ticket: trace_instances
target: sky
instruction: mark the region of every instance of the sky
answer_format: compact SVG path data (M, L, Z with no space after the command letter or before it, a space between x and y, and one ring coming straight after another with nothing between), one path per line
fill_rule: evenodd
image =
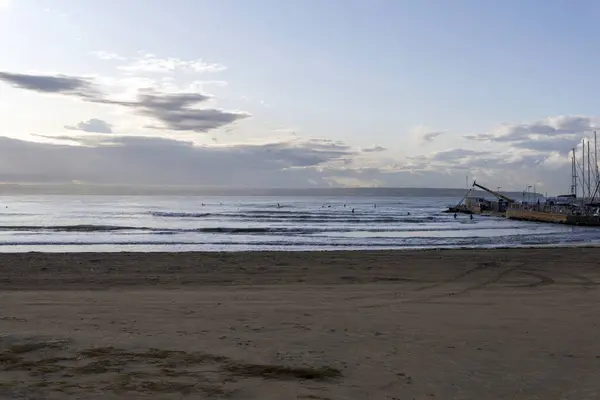
M518 190L534 184L539 191L568 193L571 182L570 150L575 147L579 156L583 138L592 138L598 123L600 81L595 76L600 67L600 3L591 1L372 0L287 0L170 0L114 0L92 1L64 0L0 0L0 181L244 187L465 187L465 176L491 187Z

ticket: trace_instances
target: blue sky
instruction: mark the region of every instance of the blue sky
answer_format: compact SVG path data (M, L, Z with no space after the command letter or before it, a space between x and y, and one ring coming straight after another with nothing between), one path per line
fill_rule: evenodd
M585 133L570 118L585 118L587 134L595 127L599 85L597 78L600 3L589 1L391 1L271 1L159 1L71 1L0 0L0 48L1 70L17 73L50 73L118 79L118 64L90 55L100 51L131 59L142 50L158 57L219 63L227 68L211 78L228 84L208 86L221 108L245 111L252 115L225 143L232 146L265 137L277 130L295 131L302 139L335 140L357 149L382 145L387 151L356 155L356 160L343 162L347 184L400 185L463 185L465 172L520 188L524 179L552 189L568 187L569 177L552 182L557 167L562 172L567 161L560 149L544 143L544 152L523 141L551 140L534 129L545 124L559 132L554 139L577 143ZM7 136L22 138L33 129L58 136L62 126L98 117L118 125L128 117L119 112L89 104L71 105L72 101L38 94L0 85L5 114ZM488 152L484 161L474 162L472 170L466 167L477 156L448 160L446 154L468 154L457 150ZM141 120L130 119L122 124L127 134L148 135ZM495 138L512 130L527 130L526 136L512 142ZM219 130L187 136L206 146ZM39 124L28 122L33 111L22 107L25 103L41 107ZM322 174L336 174L330 163L307 166ZM527 169L526 173L514 173L510 178L498 171L504 168ZM151 134L182 139L168 130ZM464 135L476 136L490 133L493 138L466 139ZM441 133L431 140L423 140L423 136L433 132ZM498 164L495 172L488 168L490 157ZM178 82L193 78L175 75L171 78ZM523 157L523 165L515 165L517 154ZM350 179L351 169L359 175ZM379 176L372 169L381 168Z

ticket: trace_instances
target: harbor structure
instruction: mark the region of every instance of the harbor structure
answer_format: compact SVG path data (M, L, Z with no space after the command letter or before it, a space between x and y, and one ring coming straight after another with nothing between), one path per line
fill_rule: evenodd
M593 140L594 150L592 155L591 146L593 141L582 139L581 161L577 159L575 147L571 152L571 179L570 194L557 196L553 198L548 198L542 203L538 202L531 204L523 202L510 204L505 213L507 219L589 226L600 226L600 204L598 200L600 181L597 153L597 135L594 131Z

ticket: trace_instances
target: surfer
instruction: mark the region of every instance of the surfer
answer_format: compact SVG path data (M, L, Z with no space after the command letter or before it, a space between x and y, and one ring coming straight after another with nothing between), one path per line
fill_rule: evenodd
M470 220L473 220L473 216L474 215L470 214Z
M454 218L455 220L457 218L457 214L455 212L453 216Z

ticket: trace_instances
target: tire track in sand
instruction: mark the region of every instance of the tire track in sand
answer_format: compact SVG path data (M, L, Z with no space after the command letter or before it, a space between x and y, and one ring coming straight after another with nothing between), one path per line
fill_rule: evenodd
M414 292L420 292L420 294L414 297L402 299L397 299L393 302L383 303L362 306L358 308L375 308L389 306L396 304L416 303L421 302L425 303L434 299L467 294L472 291L482 289L492 284L496 283L513 272L523 267L526 263L520 263L514 266L502 268L498 271L500 264L496 262L486 262L468 270L451 278L415 289ZM446 286L461 285L461 280L468 277L470 279L464 283L468 286L458 287L454 286L449 288Z

